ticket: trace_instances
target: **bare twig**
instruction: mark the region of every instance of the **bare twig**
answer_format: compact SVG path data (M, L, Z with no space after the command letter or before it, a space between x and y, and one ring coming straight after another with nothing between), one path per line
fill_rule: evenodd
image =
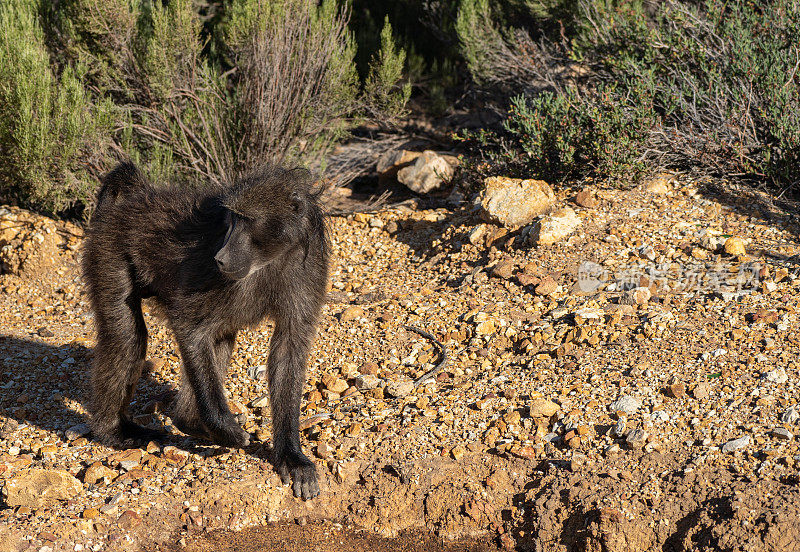
M446 365L448 361L448 355L446 347L430 333L414 326L406 325L405 329L416 333L431 341L439 351L441 356L439 363L434 366L434 368L414 380L414 387L415 387L428 380L435 377Z

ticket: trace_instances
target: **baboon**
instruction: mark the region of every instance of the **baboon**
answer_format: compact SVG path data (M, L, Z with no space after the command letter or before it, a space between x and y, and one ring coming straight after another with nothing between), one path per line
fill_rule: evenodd
M97 340L92 369L92 431L98 438L111 444L157 437L153 431L133 423L127 411L144 363L148 336L140 301L153 296L162 309L176 338L183 363L180 386L172 415L174 425L185 433L201 436L223 446L242 447L249 444L249 434L239 426L228 406L224 392L224 379L239 329L255 326L268 317L274 322L267 371L273 426L273 463L285 484L292 478L294 494L307 500L319 494L315 465L302 453L299 437L299 413L307 359L326 292L330 251L325 222L309 173L300 169L260 168L229 185L194 189L152 186L133 164L125 161L104 177L84 247L83 271L95 319Z

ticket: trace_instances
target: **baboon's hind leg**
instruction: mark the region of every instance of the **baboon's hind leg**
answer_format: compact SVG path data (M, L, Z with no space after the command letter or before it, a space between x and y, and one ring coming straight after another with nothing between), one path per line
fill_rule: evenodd
M235 337L219 339L206 336L199 331L187 333L176 332L184 367L182 374L182 383L175 415L178 421L176 425L180 430L182 423L187 433L196 433L198 420L206 436L214 442L223 446L243 447L249 444L250 436L240 427L228 406L224 391L225 370L232 350Z
M201 420L199 412L197 399L184 364L181 375L181 382L172 415L173 424L184 433L212 440L212 436ZM224 382L230 360L234 348L237 333L233 332L216 340L213 352L215 370L218 378Z
M147 331L141 309L141 302L138 297L130 296L123 299L97 297L95 303L95 313L98 335L98 341L94 356L92 375L93 401L92 429L99 439L115 444L129 440L147 440L162 437L162 433L142 427L130 420L127 410L141 374L146 353Z

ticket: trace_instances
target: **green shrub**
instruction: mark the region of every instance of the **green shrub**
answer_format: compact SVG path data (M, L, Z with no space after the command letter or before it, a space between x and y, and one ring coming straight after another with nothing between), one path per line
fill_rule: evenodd
M67 57L94 68L87 79L97 98L111 98L116 106L116 142L120 151L140 164L154 180L191 181L198 177L215 182L226 181L234 167L231 100L227 90L227 83L220 73L203 55L202 25L192 0L151 1L125 0L67 0L56 17L65 38L62 48Z
M37 0L6 0L0 6L0 195L51 212L62 211L74 206L87 203L94 194L96 171L107 146L112 119L112 107L105 101L94 103L82 84L87 71L83 65L69 66L57 77L52 70L39 15L40 7Z
M454 26L459 0L383 0L379 2L372 0L351 0L352 9L349 25L357 42L356 65L363 80L368 79L375 53L382 47L382 29L386 29L386 22L390 21L395 36L394 41L405 49L408 55L407 81L413 84L417 98L424 101L430 99L435 109L440 108L445 101L445 89L452 88L464 80L459 66L460 55Z
M669 0L662 2L583 0L572 4L558 1L529 3L531 18L554 20L550 14L560 12L565 31L557 37L540 31L549 25L510 26L503 24L502 7L520 2L498 2L491 11L487 0L462 0L458 26L463 52L475 82L497 91L524 91L527 119L519 118L523 100L516 100L507 117L508 140L527 155L526 164L533 170L573 175L596 174L613 176L641 169L644 165L689 168L709 173L764 178L777 183L795 183L800 155L800 77L796 69L800 58L800 4L791 0L775 0L759 3L718 0Z
M218 69L203 57L202 24L191 0L172 0L168 2L154 1L142 16L135 64L132 71L140 88L132 94L141 100L125 105L133 124L135 139L128 147L131 158L142 157L152 176L190 182L199 178L218 183L228 182L237 168L234 153L233 109L225 80Z
M791 0L776 0L760 3L708 0L696 2L670 0L660 4L651 16L636 3L593 2L586 10L586 20L594 21L593 26L584 26L575 42L575 53L596 65L602 78L631 81L643 73L651 74L654 84L654 103L662 118L662 128L671 130L654 133L650 141L654 149L664 152L662 160L670 164L699 166L722 173L764 177L777 182L795 181L800 151L800 77L797 73L800 38L800 4Z
M548 35L559 36L564 29L564 21L571 28L568 16L574 9L575 0L509 0L491 3L487 0L462 0L455 25L463 56L474 81L479 85L502 88L506 90L536 92L546 88L560 89L560 78L569 65L569 60L558 43L548 39ZM517 27L505 26L501 24L506 18L517 22ZM520 20L529 22L530 32L518 26Z
M545 92L530 100L522 96L513 97L504 127L526 155L528 167L545 178L560 179L580 177L589 174L617 177L633 177L645 168L639 154L654 121L654 114L645 94L640 95L641 104L629 106L609 85L591 101L585 101L572 88L561 94Z
M140 32L143 8L140 0L64 0L49 7L49 22L59 39L54 45L56 62L61 66L77 62L88 68L85 77L91 87L103 94L109 94L117 100L134 101L129 94L135 85L133 81L136 77L133 70L135 64L133 44Z
M369 74L365 82L364 92L368 107L377 115L391 119L395 119L405 114L405 106L410 96L411 90L411 83L406 83L400 88L397 83L402 79L406 56L405 50L397 48L394 41L391 25L387 16L380 36L381 42L378 54L371 60Z

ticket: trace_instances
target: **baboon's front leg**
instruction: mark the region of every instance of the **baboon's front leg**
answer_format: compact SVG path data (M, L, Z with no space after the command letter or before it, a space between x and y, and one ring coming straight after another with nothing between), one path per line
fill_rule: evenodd
M178 336L186 381L180 391L177 418L190 425L195 416L202 424L212 440L219 445L234 447L243 447L249 444L249 434L241 428L230 411L224 392L224 384L225 370L221 370L218 356L224 356L226 364L232 350L232 342L221 351L224 355L217 355L218 342L202 334L201 335ZM189 393L193 395L196 411L190 411Z
M300 444L299 429L299 419L302 388L305 381L306 365L308 354L315 330L313 323L294 320L278 320L271 341L268 363L268 371L270 398L273 421L273 452L274 464L284 483L288 483L291 477L295 496L310 499L320 494L315 464L303 454Z

